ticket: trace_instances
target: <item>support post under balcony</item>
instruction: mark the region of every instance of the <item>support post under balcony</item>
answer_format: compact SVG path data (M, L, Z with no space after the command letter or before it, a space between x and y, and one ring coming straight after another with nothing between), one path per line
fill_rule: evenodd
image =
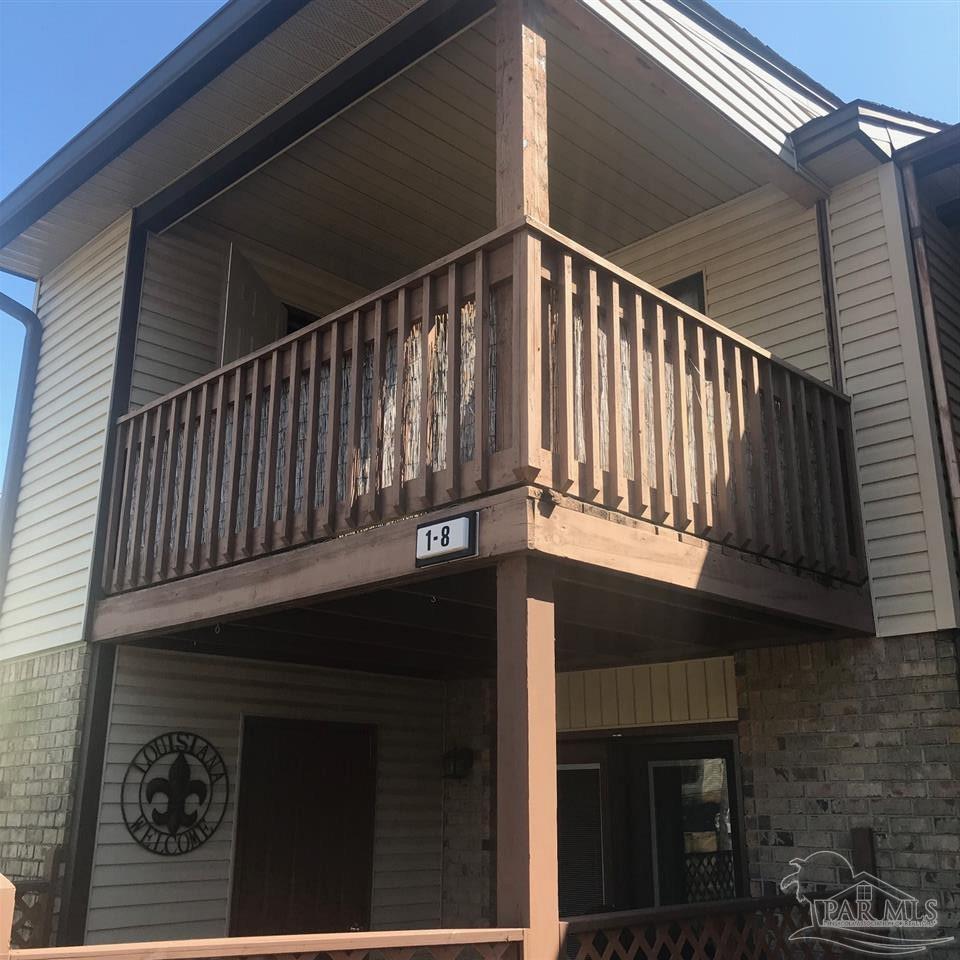
M543 562L521 554L501 561L497 571L497 923L528 928L524 956L536 960L555 960L559 952L555 663L555 627L553 585L550 571Z

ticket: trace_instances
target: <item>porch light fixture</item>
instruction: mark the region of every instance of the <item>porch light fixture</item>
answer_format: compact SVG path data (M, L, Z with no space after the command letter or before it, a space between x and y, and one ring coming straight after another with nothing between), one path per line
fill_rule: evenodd
M448 779L465 779L472 770L474 762L474 751L469 748L458 748L447 751L443 756L443 778Z

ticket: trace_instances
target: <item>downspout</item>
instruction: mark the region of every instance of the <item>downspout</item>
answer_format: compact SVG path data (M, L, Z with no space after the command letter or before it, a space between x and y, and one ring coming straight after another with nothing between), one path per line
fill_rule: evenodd
M18 385L0 501L0 610L4 598L15 519L28 437L29 423L42 336L42 325L35 312L0 291L0 311L22 323L25 329L25 336L22 350Z

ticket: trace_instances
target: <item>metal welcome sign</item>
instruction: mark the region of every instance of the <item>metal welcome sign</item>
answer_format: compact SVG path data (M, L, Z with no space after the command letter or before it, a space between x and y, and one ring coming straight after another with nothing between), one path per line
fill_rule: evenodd
M221 754L210 742L195 733L177 731L158 735L137 751L126 771L121 790L122 813L127 830L140 846L152 853L164 856L184 855L198 848L214 834L223 819L229 795L227 770Z

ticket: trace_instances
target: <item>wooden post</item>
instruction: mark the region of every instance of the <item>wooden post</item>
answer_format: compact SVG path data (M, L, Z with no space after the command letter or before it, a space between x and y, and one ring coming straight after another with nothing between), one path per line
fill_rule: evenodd
M527 216L549 225L549 202L547 160L546 48L539 0L498 0L496 9L497 77L496 141L497 181L496 192L497 226L507 225Z
M14 913L15 887L7 878L0 874L0 960L7 960L10 956L10 945L12 937L12 930Z
M546 960L558 957L560 947L558 895L554 605L552 581L542 562L522 556L504 559L497 568L497 923L529 929L523 956Z

